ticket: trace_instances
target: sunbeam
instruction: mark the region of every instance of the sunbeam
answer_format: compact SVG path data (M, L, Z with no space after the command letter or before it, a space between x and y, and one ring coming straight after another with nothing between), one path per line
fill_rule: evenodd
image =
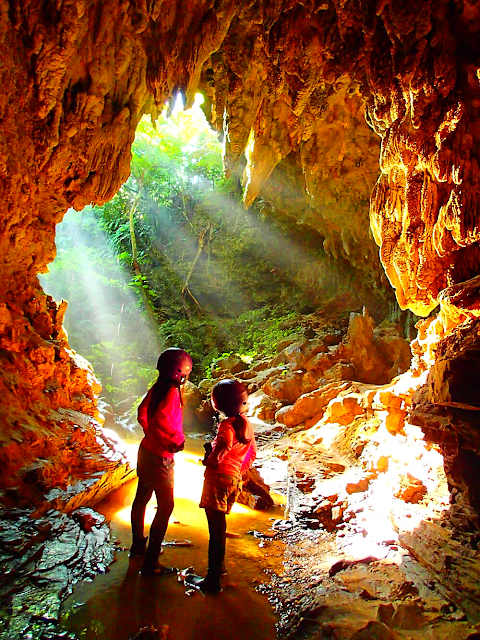
M57 300L66 299L69 303L65 317L65 324L72 347L94 361L96 374L100 377L102 384L120 384L125 372L116 371L119 362L123 360L143 358L153 366L157 355L154 347L156 338L139 306L138 299L130 285L131 279L121 264L94 216L88 208L82 215L70 210L57 229L57 258L51 266L47 275L40 276L42 287ZM98 356L103 354L102 364L99 365ZM72 250L72 236L75 240Z

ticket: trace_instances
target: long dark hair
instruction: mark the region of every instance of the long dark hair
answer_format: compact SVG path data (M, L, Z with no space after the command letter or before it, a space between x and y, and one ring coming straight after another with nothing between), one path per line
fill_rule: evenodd
M183 400L179 381L162 378L160 374L151 389L152 395L147 411L147 417L149 421L154 417L162 400L164 399L171 387L177 388L179 393L181 405L183 406Z
M252 441L246 438L245 435L248 424L247 420L243 414L238 414L233 417L233 426L235 433L236 439L242 444L248 444Z

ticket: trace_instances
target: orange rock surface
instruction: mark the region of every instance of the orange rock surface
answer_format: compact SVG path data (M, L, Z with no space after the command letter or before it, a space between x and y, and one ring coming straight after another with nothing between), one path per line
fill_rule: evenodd
M43 294L36 278L55 257L55 227L68 208L109 201L129 174L130 148L139 119L147 112L154 116L178 90L184 93L189 104L199 89L207 96L206 110L214 126L224 131L226 172L243 167L246 206L258 196L287 188L281 176L293 176L291 213L323 234L325 249L369 273L378 272L376 241L383 267L401 306L424 316L437 306L441 292L479 274L479 219L480 89L477 45L480 26L480 4L467 0L411 0L295 2L291 0L202 1L155 0L149 3L90 0L16 0L0 3L0 38L3 52L0 70L0 189L1 197L0 228L0 321L3 464L14 473L3 489L21 489L20 466L41 456L41 449L59 437L51 411L72 410L95 417L96 385L86 365L79 365L60 328L64 310ZM20 464L18 449L27 457Z

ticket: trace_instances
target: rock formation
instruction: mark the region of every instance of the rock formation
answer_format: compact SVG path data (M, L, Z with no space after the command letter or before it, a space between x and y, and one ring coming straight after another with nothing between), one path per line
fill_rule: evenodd
M110 199L129 174L130 147L140 116L155 113L179 90L190 104L196 91L203 91L211 124L224 133L226 172L238 171L244 153L244 197L247 207L258 195L273 198L286 191L297 206L288 207L300 222L319 229L328 253L345 258L364 273L379 273L374 240L379 245L381 262L401 306L425 317L436 308L446 289L461 300L465 282L479 274L478 185L480 74L478 67L479 5L471 0L381 0L299 2L272 0L182 2L158 0L148 3L89 0L18 0L0 3L0 35L2 46L0 111L2 124L0 143L0 245L2 261L0 280L2 465L4 470L3 490L38 495L49 489L48 477L39 479L32 466L65 439L65 425L77 450L73 411L95 418L95 383L86 364L78 363L61 328L63 310L41 291L37 278L55 257L55 227L69 207L79 210L87 203L102 203ZM475 310L478 305L478 291L465 288L465 307L454 304L443 329L439 358L428 384L428 403L478 415L471 391L460 392L459 383L443 385L453 370L465 378L475 365ZM453 417L448 428L460 441L471 466L477 460L475 420L464 428ZM83 456L64 455L61 465L65 479ZM90 466L101 472L107 464L100 454ZM95 450L94 435L87 447ZM463 443L463 428L470 434Z

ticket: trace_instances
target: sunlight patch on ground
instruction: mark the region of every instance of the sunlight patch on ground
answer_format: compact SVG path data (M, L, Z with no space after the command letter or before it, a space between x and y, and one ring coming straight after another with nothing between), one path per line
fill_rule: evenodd
M296 438L290 436L289 445L293 450L298 440L299 452L304 445L315 445L303 456L297 453L298 460L289 453L288 479L293 478L293 492L289 492L288 517L292 508L295 513L297 498L311 506L313 515L327 513L323 517L328 519L328 507L332 509L332 525L338 528L336 547L329 560L333 562L338 553L355 560L372 556L380 559L392 556L391 546L398 543L400 535L421 529L423 522L439 520L450 508L450 494L442 456L437 445L427 442L422 429L408 421L409 398L417 387L425 381L425 376L413 376L410 371L394 379L390 385L380 385L372 396L370 389L356 401L366 410L363 417L352 415L342 424L334 421L337 414L327 412L313 427ZM326 469L323 477L317 475L315 488L308 497L302 496L301 489L296 486L296 466L300 460L307 470L300 467L300 479L303 472L315 476L324 461ZM338 473L328 472L332 461L343 470ZM396 559L401 563L401 554L397 554ZM344 398L357 397L351 393Z
M180 516L185 508L191 508L191 504L186 505L182 504L184 501L198 505L202 493L204 469L197 454L188 452L181 452L175 455L175 482L174 486L175 506L171 521ZM255 516L255 512L242 504L237 503L233 506L229 521L233 521L231 515L250 515ZM156 509L156 501L154 496L147 505L145 520L145 525L150 525L155 515ZM115 518L126 524L130 522L131 505L116 512ZM121 445L129 451L129 459L134 455L133 467L135 464L139 445ZM203 509L199 509L199 519L203 527L205 517ZM132 488L132 502L134 497Z

